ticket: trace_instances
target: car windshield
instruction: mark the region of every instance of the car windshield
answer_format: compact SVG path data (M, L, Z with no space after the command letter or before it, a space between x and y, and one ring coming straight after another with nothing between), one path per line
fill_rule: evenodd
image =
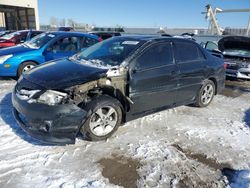
M103 66L119 66L129 55L129 54L137 49L144 43L143 41L129 38L119 37L116 37L112 38L96 44L86 49L72 58L80 62L86 62L86 61L90 62L94 64L99 64Z
M26 42L22 45L27 46L30 48L39 49L46 44L55 37L55 35L50 33L43 33L39 35L38 35L30 40L31 41Z
M21 35L21 33L19 32L12 32L14 33L7 34L1 37L1 39L9 40L16 36Z

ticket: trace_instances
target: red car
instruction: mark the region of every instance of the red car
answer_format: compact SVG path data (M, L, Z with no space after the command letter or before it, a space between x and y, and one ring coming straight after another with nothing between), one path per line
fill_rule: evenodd
M8 34L5 35L0 38L0 48L10 47L27 41L39 34L43 33L43 31L29 30L20 30L22 31L18 31Z

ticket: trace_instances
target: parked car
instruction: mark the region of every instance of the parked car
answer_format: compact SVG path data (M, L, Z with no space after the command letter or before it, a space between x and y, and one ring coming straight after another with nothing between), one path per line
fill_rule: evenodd
M74 28L70 27L60 27L59 26L58 31L74 31Z
M216 55L219 56L223 55L226 68L226 76L229 77L244 79L250 79L250 37L238 36L226 36L228 37L224 37L217 42L219 43L208 41L206 44L205 48L213 52L215 56Z
M109 39L96 44L71 58L52 61L39 66L24 74L18 81L12 94L13 110L16 120L24 130L35 138L50 143L74 143L78 133L82 133L87 139L95 141L105 139L112 135L119 125L128 121L151 113L181 105L194 104L200 107L209 106L215 94L219 93L224 88L225 74L222 59L213 56L194 42L190 40L168 37L156 37L134 36L127 37L123 36Z
M4 31L0 31L0 37L5 36L3 35L9 34L16 31L12 30L6 30Z
M96 35L100 38L98 39L105 40L112 37L117 36L121 36L121 33L117 32L106 32L102 31L98 32L97 31L95 32L88 32L91 34Z
M39 64L56 59L71 56L76 53L98 42L98 37L88 34L73 32L48 32L37 36L31 40L20 45L19 46L2 49L0 51L0 76L10 76L15 77L15 76L19 77L22 73L27 71Z
M28 41L34 37L42 33L43 33L43 31L29 30L21 30L23 31L18 31L10 33L5 35L0 38L0 48L2 48L14 46L21 43Z

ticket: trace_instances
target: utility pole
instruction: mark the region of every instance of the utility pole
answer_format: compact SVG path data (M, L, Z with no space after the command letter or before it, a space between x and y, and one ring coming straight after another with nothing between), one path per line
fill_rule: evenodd
M246 33L246 36L248 36L250 31L250 16L249 18L248 25Z

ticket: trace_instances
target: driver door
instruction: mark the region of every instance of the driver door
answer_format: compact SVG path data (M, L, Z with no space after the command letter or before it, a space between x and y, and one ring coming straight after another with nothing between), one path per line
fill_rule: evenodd
M140 55L135 60L132 64L134 64L134 67L130 68L129 79L129 86L130 97L134 103L131 107L131 114L134 115L155 111L158 109L167 108L173 106L175 103L175 99L178 77L178 69L173 59L173 53L172 46L171 42L162 42L150 46Z

